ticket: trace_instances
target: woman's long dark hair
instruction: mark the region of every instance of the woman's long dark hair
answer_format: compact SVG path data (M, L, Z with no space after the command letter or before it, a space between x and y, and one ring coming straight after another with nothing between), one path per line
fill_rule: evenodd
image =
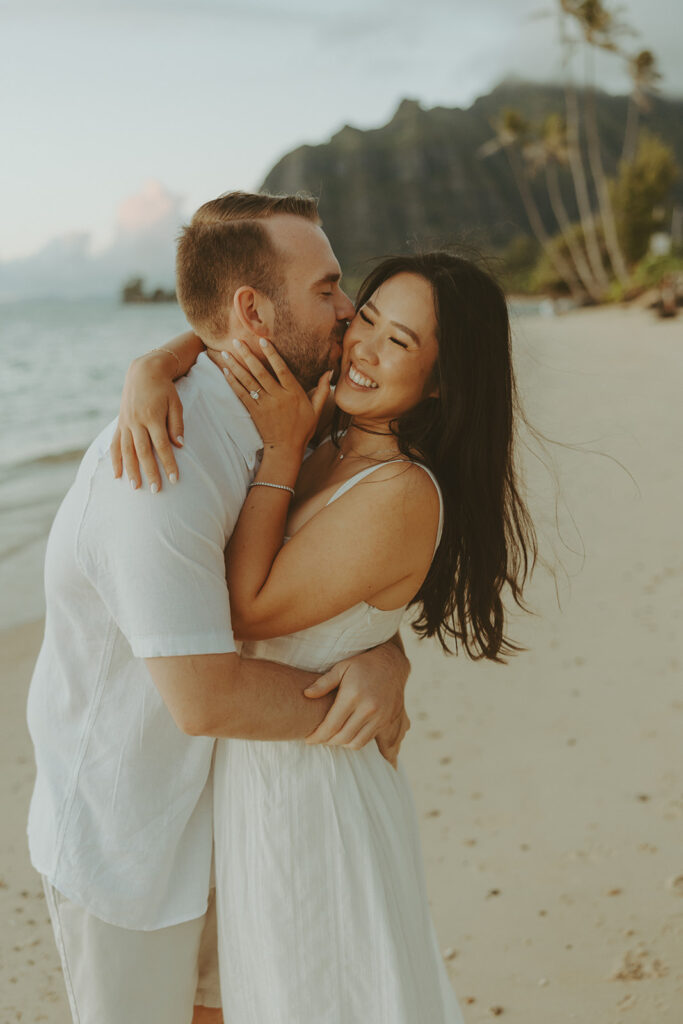
M426 398L390 424L403 454L423 462L437 476L444 499L443 534L428 575L410 605L420 608L413 627L420 637L437 635L445 651L449 651L448 638L461 642L470 658L504 662L504 656L524 650L505 635L505 617L501 593L507 583L517 605L528 612L522 598L523 588L534 567L538 552L534 524L520 495L515 459L516 420L523 417L512 364L510 326L505 295L490 273L474 261L443 250L385 258L360 285L356 303L358 310L384 282L402 272L422 276L432 287L437 323L438 356L429 390L438 383L439 398ZM331 432L336 442L351 420L349 416L336 409Z

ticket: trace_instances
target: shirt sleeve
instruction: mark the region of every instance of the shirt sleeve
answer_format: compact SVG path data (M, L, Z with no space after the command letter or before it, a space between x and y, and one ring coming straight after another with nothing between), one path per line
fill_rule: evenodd
M176 486L168 484L156 495L144 487L133 493L125 478L114 479L108 458L101 458L92 475L89 494L76 543L76 555L84 572L138 658L234 652L236 648L231 626L229 599L225 575L224 549L234 524L210 475L189 449L178 452L181 481ZM237 512L242 501L235 501Z

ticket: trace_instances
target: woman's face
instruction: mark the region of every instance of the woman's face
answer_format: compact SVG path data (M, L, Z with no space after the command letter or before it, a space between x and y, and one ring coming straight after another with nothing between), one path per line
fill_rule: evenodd
M384 282L358 311L345 333L340 375L335 394L336 405L360 423L385 423L411 409L427 396L439 393L430 383L438 353L437 324L431 285L421 276L408 272L402 272Z

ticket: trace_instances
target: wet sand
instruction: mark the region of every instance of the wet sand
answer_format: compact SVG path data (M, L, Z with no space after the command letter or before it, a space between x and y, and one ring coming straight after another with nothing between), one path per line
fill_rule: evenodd
M515 324L518 375L528 415L538 429L581 450L550 446L562 493L556 508L552 479L533 455L525 456L530 502L546 559L560 558L556 580L540 567L527 593L536 617L513 613L509 632L530 649L502 665L444 656L433 642L417 642L403 629L413 667L406 698L412 724L401 753L411 778L420 819L431 906L445 958L468 1024L499 1018L518 1024L683 1023L683 654L681 643L683 572L680 396L683 379L683 321L662 323L640 310L598 310L551 318L521 318ZM39 880L28 863L24 830L34 768L24 720L26 689L42 634L41 616L40 569L44 540L35 536L17 560L0 563L1 625L13 625L0 634L4 703L1 729L0 944L0 1022L67 1024L69 1017ZM566 546L557 537L556 514Z

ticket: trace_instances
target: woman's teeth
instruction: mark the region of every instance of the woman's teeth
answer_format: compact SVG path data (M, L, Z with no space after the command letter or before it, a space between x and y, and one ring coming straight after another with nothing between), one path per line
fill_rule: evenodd
M350 366L348 373L350 380L357 385L363 387L370 389L375 389L379 386L374 381L362 375L352 366Z

